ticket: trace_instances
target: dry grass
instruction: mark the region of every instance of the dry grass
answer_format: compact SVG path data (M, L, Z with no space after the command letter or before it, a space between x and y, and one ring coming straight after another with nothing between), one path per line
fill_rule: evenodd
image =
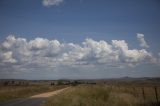
M0 86L0 102L4 102L12 99L23 98L31 96L37 94L44 92L57 90L58 89L66 87L64 86L56 86L42 85L44 86L40 85L31 85L29 86Z
M136 90L131 87L121 87L123 88L117 87L112 87L104 85L80 85L82 86L77 86L70 89L69 89L62 94L60 94L49 99L45 106L159 106L155 104L153 104L148 100L144 101L140 93L139 96L136 94L134 94L135 91ZM136 89L137 91L137 93L141 91L140 89ZM154 96L152 93L152 97L148 97L150 98L154 98ZM146 89L146 91L148 90L150 89Z

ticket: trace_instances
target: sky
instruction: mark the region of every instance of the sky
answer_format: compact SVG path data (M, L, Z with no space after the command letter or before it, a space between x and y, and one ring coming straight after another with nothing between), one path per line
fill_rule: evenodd
M160 23L160 0L0 0L0 79L5 79L9 78L18 79L61 79L65 78L70 79L85 79L116 78L128 76L131 77L160 77Z

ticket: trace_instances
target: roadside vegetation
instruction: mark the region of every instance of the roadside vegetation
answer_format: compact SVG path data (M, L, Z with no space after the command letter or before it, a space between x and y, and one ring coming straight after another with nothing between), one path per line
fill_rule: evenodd
M103 84L95 85L83 85L83 84L71 88L67 90L60 94L50 98L46 103L44 106L160 106L159 102L157 101L155 96L154 89L151 87L143 87L145 89L141 89L142 87L135 87L137 88L130 86L119 86ZM160 89L158 87L158 94ZM142 90L144 90L144 96Z
M151 79L147 80L130 80L132 81L118 80L47 80L49 81L42 80L36 81L14 80L2 80L0 84L0 103L9 101L10 100L14 99L27 98L27 97L41 93L57 90L66 87L71 86L73 86L59 94L49 98L47 102L43 105L46 106L160 106L160 84L158 79L158 81L154 79L150 80Z
M44 84L45 85L40 84L42 85L34 85L18 86L0 86L0 103L3 102L5 102L9 100L21 98L24 98L34 95L45 92L57 90L65 87L65 85L56 86L52 86Z

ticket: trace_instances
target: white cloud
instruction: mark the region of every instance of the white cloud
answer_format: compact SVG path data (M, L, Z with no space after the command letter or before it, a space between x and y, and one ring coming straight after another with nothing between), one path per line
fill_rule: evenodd
M128 44L123 40L118 40L120 41L116 40L112 40L112 44L117 50L119 56L121 60L122 60L129 63L133 63L138 62L136 63L143 61L144 61L149 58L152 58L152 55L144 49L139 50L135 49L131 50L128 49Z
M42 2L44 6L48 7L52 6L56 6L60 5L63 1L64 0L43 0Z
M32 49L43 49L49 45L49 41L50 40L41 38L37 38L35 39L30 41L29 44L29 48Z
M25 68L26 70L31 68L32 69L39 67L39 68L43 67L47 69L49 68L53 68L61 66L76 67L96 66L100 65L113 67L112 66L120 67L132 66L134 66L147 63L156 63L157 61L156 59L151 53L144 49L129 49L128 45L125 40L112 40L112 43L110 44L104 40L96 41L92 39L87 39L83 42L81 44L67 43L62 43L57 40L50 40L43 38L36 38L32 40L28 41L24 38L16 38L12 35L11 35L7 37L5 41L0 44L0 67L6 68L8 67L6 63L8 63L13 66L17 66L20 71L21 67L24 71Z
M140 47L145 48L149 48L149 46L146 42L144 38L144 35L143 34L139 34L138 32L137 37L137 38L140 44Z
M0 53L0 60L1 58L2 62L7 63L16 63L18 61L16 60L12 57L12 52L10 51L6 51L8 52Z
M15 39L16 40L14 36L12 35L11 35L7 37L5 42L2 43L2 46L8 49L12 47L10 46L14 45L12 44L15 43Z

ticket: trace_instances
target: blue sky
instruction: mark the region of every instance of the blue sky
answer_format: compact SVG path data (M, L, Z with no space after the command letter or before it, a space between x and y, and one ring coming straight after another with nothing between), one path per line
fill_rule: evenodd
M0 62L1 72L0 78L22 78L35 79L74 78L97 78L120 77L126 76L139 77L149 76L153 77L160 76L159 56L160 50L159 44L160 38L160 1L156 0L123 0L119 1L115 0L49 0L0 0L0 39L1 49L0 53L1 55ZM103 57L96 57L103 54L99 54L93 53L96 51L90 51L89 56L84 55L84 50L82 53L84 57L81 61L86 62L90 65L95 65L90 67L78 65L73 67L73 63L67 66L61 63L58 63L58 66L50 67L43 66L45 63L38 63L31 60L22 61L23 55L20 57L16 56L19 54L13 43L11 48L4 49L4 42L11 42L15 37L16 41L18 38L22 38L26 39L27 44L27 49L29 44L30 49L36 45L36 47L41 47L35 43L39 40L42 47L43 40L47 38L48 42L56 39L61 45L65 45L62 49L60 53L61 55L57 57L53 57L52 61L56 58L61 59L65 54L70 54L68 53L76 49L66 50L70 42L77 46L78 45L83 49L85 49L89 42L92 42L97 51L99 47L94 44L101 45L100 40L102 40L106 42L112 46L114 53L109 55L109 57L105 57L107 59L116 52L115 49L118 50L124 47L117 48L116 44L113 44L112 40L125 40L128 46L128 50L132 50L136 49L138 51L136 53L143 49L147 51L148 55L144 54L148 60L143 59L136 57L127 57L126 51L122 51L125 53L121 56L123 54L118 54L119 59L117 64L125 64L124 68L110 67L114 64L110 62L112 61L98 65L98 66L89 61L100 61L94 58L98 59L105 58ZM142 38L148 46L139 46L143 43ZM137 33L142 34L141 38L137 38ZM35 55L35 51L30 50L29 49L29 53L32 51L32 56ZM36 53L39 52L46 51L46 49L41 50L37 50ZM11 71L18 69L14 67L19 67L19 71ZM69 63L72 60L71 57L67 55L70 60ZM42 53L37 58L42 58ZM42 39L35 40L36 38L44 38ZM34 43L29 43L32 39ZM45 1L49 4L43 4ZM85 60L87 56L90 59ZM82 45L84 41L86 45ZM132 53L130 53L135 55L135 51ZM17 63L9 63L15 61ZM82 66L82 70L78 69ZM152 55L149 58L149 53ZM144 61L149 61L145 64ZM35 63L38 66L34 67ZM49 44L51 43L47 43L47 48ZM25 47L18 47L24 49ZM131 58L134 60L127 60ZM101 52L105 52L102 49ZM122 59L120 57L126 57ZM29 65L28 61L31 61ZM53 64L56 62L54 60ZM55 51L55 48L52 50ZM31 58L31 55L28 56ZM9 35L13 35L9 37ZM92 58L91 53L93 56ZM16 65L21 64L23 65ZM29 71L25 70L28 69Z

